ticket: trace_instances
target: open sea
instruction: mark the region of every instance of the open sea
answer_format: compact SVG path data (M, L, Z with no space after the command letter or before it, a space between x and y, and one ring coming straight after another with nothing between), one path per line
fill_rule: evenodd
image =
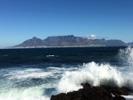
M129 47L128 48L122 47L92 47L90 48L55 48L21 49L0 49L0 100L50 100L51 95L53 95L64 92L68 92L77 90L81 88L82 88L81 83L86 82L87 82L93 85L93 86L97 86L101 84L101 82L108 83L109 85L108 81L113 80L117 86L121 87L127 85L131 88L133 88L133 49ZM132 95L132 94L128 96L127 95L127 100L133 100Z

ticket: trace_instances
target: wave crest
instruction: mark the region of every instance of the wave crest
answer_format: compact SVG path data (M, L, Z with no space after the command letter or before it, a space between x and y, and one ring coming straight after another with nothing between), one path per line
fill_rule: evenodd
M77 70L75 71L66 71L63 75L58 85L58 91L61 92L68 92L77 90L83 87L80 85L83 83L88 83L94 86L103 85L115 85L119 87L121 87L127 84L128 80L129 80L127 76L126 78L126 74L122 74L124 73L120 71L117 67L109 65L110 64L98 64L94 62L90 62L92 63L82 64L84 65Z

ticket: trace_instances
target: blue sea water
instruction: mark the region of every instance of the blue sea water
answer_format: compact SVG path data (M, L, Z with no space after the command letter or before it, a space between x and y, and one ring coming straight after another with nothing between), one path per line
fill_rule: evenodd
M86 82L90 83L94 86L100 85L102 83L100 82L108 83L109 80L114 80L116 85L120 87L128 84L130 88L133 88L133 84L132 86L133 80L132 81L133 73L133 49L131 48L117 47L98 47L94 48L55 48L21 49L1 49L0 52L0 100L50 100L50 96L53 95L63 92L68 92L76 90L82 88L81 83ZM126 98L131 98L130 96Z

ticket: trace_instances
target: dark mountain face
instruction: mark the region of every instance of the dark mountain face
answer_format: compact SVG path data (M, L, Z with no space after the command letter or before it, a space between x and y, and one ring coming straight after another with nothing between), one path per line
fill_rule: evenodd
M80 37L76 37L72 35L67 35L69 36L57 36L49 37L44 40L47 46L75 46L78 45L76 46L80 45L78 46L83 45L87 45L88 39L86 38Z
M104 46L124 46L128 45L124 42L120 40L113 40L97 39L90 39L83 37L79 37L72 35L69 35L65 36L55 36L47 37L47 38L43 40L36 37L34 37L31 39L27 40L20 44L15 47L89 47L93 46L91 47Z
M133 42L129 42L131 43L128 43L128 45L133 47Z
M106 46L123 46L126 45L124 46L128 45L124 42L120 40L107 40Z
M32 47L43 46L44 45L44 41L36 37L31 38L33 39L29 39L18 45L16 46L19 47Z

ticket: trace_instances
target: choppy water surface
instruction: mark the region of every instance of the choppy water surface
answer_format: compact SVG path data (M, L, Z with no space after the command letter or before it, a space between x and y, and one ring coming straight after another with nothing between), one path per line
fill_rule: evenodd
M67 92L75 90L82 88L81 83L86 82L88 82L94 86L97 86L101 84L109 84L109 80L113 80L117 86L121 87L122 86L127 85L131 88L133 88L133 49L131 48L80 48L77 50L78 48L65 49L59 49L59 47L56 51L56 49L32 49L25 51L27 50L0 50L0 100L49 100L51 95L53 94L57 94L63 92ZM131 98L131 95L126 98ZM6 60L7 58L7 62L6 64Z

